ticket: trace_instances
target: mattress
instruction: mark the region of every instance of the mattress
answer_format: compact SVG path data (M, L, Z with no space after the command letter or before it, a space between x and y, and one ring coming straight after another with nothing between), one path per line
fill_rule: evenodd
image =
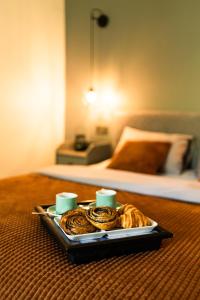
M97 185L105 187L148 195L168 198L181 201L187 201L193 203L200 203L200 181L197 180L193 171L187 171L179 176L154 175L150 175L111 169L106 168L109 160L97 164L89 166L67 165L54 165L38 170L42 174L67 180L72 180L77 182Z
M194 169L186 169L188 170L184 170L181 174L173 174L167 173L169 174L163 173L158 175L160 176L168 178L173 178L189 180L197 181L197 177L196 173ZM105 160L95 164L88 165L89 168L100 169L104 169L108 166L111 161L111 159L107 159ZM129 172L128 174L130 174Z

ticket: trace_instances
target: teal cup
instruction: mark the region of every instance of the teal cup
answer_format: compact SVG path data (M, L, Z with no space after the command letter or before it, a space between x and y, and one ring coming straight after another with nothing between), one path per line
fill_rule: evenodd
M116 208L117 205L116 200L116 191L112 190L102 189L97 191L96 192L96 207L103 206L108 206L114 208Z
M65 213L66 211L71 210L77 208L77 201L78 195L73 193L64 192L56 195L56 213L61 214Z

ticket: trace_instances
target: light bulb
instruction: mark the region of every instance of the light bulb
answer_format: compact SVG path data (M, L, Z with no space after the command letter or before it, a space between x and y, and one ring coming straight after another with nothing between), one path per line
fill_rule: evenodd
M92 89L94 88L90 88L86 94L85 96L86 100L86 103L89 105L94 104L96 101L96 94L94 90Z

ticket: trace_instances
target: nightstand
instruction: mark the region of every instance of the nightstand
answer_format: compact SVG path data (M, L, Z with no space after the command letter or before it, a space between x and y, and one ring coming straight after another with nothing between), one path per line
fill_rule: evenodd
M102 161L111 157L112 155L112 145L107 142L102 142L104 141L100 142L94 142L90 143L90 144L86 150L82 151L77 151L73 149L73 145L66 144L66 143L61 145L57 150L56 153L56 163L59 164L73 164L84 165L93 164Z

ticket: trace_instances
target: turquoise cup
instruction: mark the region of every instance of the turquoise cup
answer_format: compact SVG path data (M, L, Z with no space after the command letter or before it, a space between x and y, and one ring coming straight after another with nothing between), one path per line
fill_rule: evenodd
M103 206L108 206L114 208L116 208L117 205L116 200L116 191L112 190L102 189L97 191L96 192L96 207Z
M65 213L66 211L71 210L77 208L77 201L78 195L73 193L64 192L56 195L56 213L61 214Z

